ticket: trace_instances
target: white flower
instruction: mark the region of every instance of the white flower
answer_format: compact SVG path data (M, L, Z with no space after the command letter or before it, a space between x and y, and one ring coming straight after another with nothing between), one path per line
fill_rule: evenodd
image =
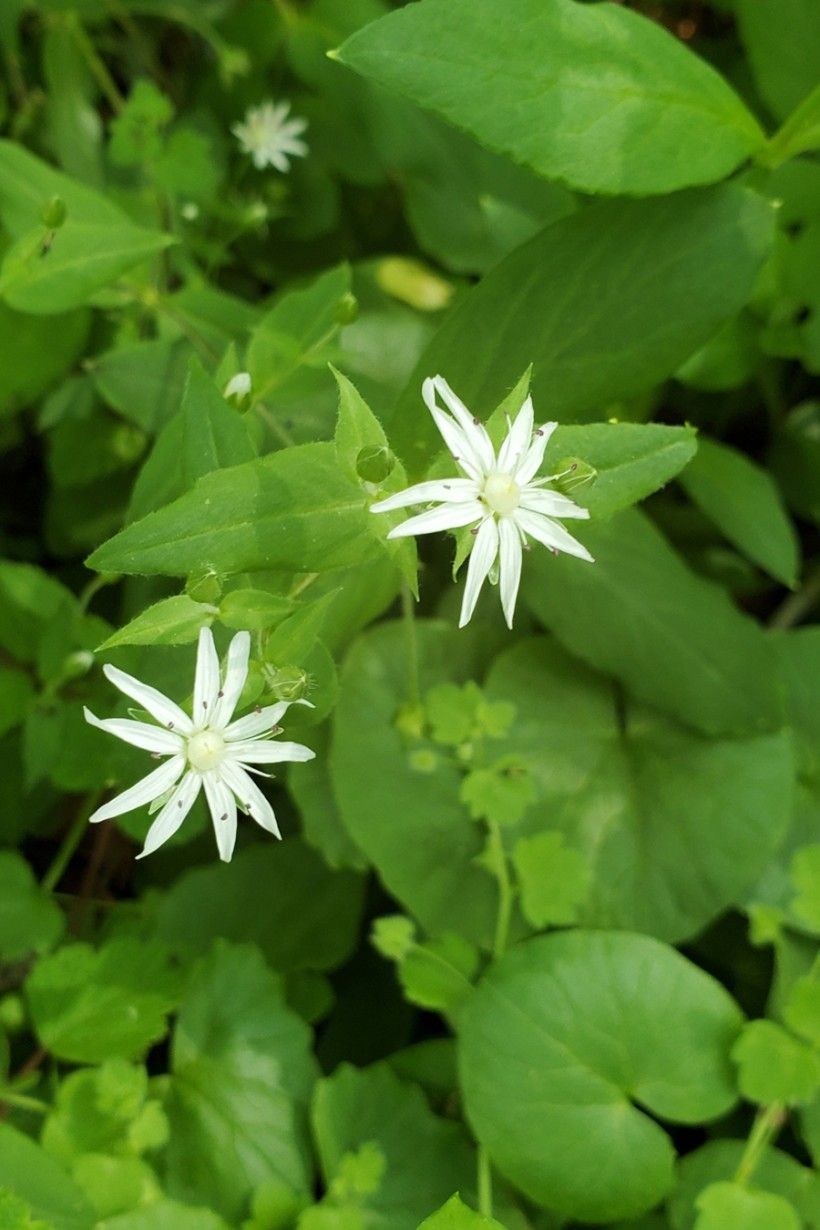
M250 373L246 371L240 371L233 376L227 383L224 390L223 395L226 400L234 397L239 401L251 394L252 382Z
M544 458L547 442L557 425L554 421L535 428L531 397L526 398L496 456L485 426L471 414L440 375L424 381L423 396L450 453L464 477L422 482L371 506L371 512L385 512L435 500L440 504L413 516L389 532L389 539L475 525L459 626L463 627L472 616L480 590L489 575L492 584L500 580L501 603L508 626L512 626L522 564L522 549L531 537L556 553L562 551L592 562L592 555L559 524L554 518L587 519L589 512L561 493L544 487L560 475L535 478ZM439 394L448 409L438 406L435 395Z
M282 172L286 172L291 168L289 158L307 156L308 148L301 135L307 127L307 120L298 117L288 118L291 106L289 100L277 104L267 101L258 106L249 108L243 121L232 125L232 131L238 139L243 151L251 156L255 167L260 170L270 165Z
M230 642L224 679L220 681L220 665L210 629L200 630L191 717L159 691L110 665L102 667L108 680L147 711L159 725L127 719L99 719L86 708L84 712L87 722L166 761L151 773L95 811L89 822L99 822L163 799L162 806L147 835L141 858L153 852L178 830L203 788L211 814L221 860L231 861L237 830L237 805L263 828L281 837L272 807L249 774L262 772L250 766L312 759L315 753L299 743L270 741L289 702L258 708L235 722L231 720L247 677L250 642L249 632L239 632Z

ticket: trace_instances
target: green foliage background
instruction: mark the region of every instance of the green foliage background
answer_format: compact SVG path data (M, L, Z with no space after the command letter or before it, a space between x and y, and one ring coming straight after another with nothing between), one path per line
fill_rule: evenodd
M820 6L816 0L417 0L2 0L0 37L0 1228L15 1230L551 1230L602 1224L626 1230L818 1230L820 1221L820 628ZM144 772L144 756L87 726L81 713L125 714L99 666L110 661L186 703L200 628L224 651L235 630L253 633L252 665L241 706L307 695L286 729L318 753L267 784L285 834L280 845L245 821L233 862L218 864L203 805L148 862L134 862L150 820L142 811L89 830L93 808ZM440 442L420 396L421 380L440 372L493 432L531 384L538 420L559 419L546 466L577 458L596 478L572 493L591 513L579 532L596 564L531 551L512 634L489 591L461 632L447 539L387 541L397 515L371 516L369 504L441 468ZM309 153L286 174L255 170L230 131L249 108L271 97L307 119ZM226 385L247 371L251 393L226 399Z

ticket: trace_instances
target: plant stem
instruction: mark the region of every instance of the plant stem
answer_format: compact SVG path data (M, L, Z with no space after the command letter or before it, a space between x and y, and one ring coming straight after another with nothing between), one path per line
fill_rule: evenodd
M418 645L415 621L415 606L413 596L408 585L403 582L401 594L403 619L406 639L407 663L407 678L408 698L410 702L416 705L420 704L421 699Z
M809 573L800 589L788 596L769 619L769 627L775 629L787 629L800 622L820 600L820 566Z
M492 1174L490 1160L485 1146L479 1143L477 1151L477 1183L479 1212L484 1216L489 1218L493 1216Z
M16 1093L9 1089L0 1086L0 1104L12 1108L32 1111L46 1115L52 1108L47 1104L38 1099L21 1094Z
M51 892L56 888L85 833L89 815L95 808L103 792L97 790L84 798L74 821L65 834L56 855L41 881L41 886L44 891Z
M776 1102L760 1110L756 1119L734 1177L736 1183L743 1185L749 1181L754 1174L767 1147L782 1127L786 1118L786 1112L783 1103Z
M503 845L500 828L497 823L487 820L489 841L492 858L493 871L498 882L499 898L493 949L493 956L496 960L502 956L507 947L513 900L513 891L506 856Z
M117 116L121 113L125 105L125 101L107 67L97 52L91 40L79 20L73 19L70 26L72 35L77 46L86 61L89 69L99 85L101 91Z

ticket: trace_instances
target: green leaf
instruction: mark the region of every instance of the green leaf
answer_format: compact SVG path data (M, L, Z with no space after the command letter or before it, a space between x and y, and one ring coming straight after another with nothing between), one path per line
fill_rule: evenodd
M340 472L332 444L320 443L294 447L242 465L214 472L200 479L193 491L125 528L92 554L87 563L99 571L183 576L207 566L224 575L266 569L294 572L322 571L354 565L375 548L361 492Z
M6 140L0 142L0 217L16 241L5 254L0 275L0 293L11 306L24 311L52 315L86 303L98 291L174 242L170 236L139 227L102 195L57 172L18 145ZM57 196L66 206L66 220L58 229L50 233L39 218L43 204Z
M692 574L649 520L634 510L574 531L596 558L591 566L566 556L554 558L544 551L533 551L524 568L523 590L528 606L572 652L622 681L637 700L645 701L705 733L741 735L778 729L784 721L772 649L758 625L735 608L721 588Z
M237 411L226 402L198 360L193 359L190 364L181 407L183 426L183 475L186 485L193 486L198 479L211 472L253 460L255 453L246 425Z
M334 603L336 592L332 591L323 595L315 601L301 604L273 629L266 642L265 656L268 662L279 665L297 665L303 662L310 653L322 631L327 617Z
M820 930L820 843L804 846L795 853L791 866L791 877L796 893L790 906L801 922L808 925L813 930Z
M393 1230L412 1230L456 1190L469 1194L474 1186L475 1158L461 1125L440 1119L431 1110L419 1087L401 1082L385 1064L378 1064L362 1071L342 1063L331 1077L318 1082L312 1108L313 1129L325 1185L330 1187L343 1165L345 1156L371 1142L379 1147L387 1164L378 1190L360 1201L366 1228L374 1230L388 1226Z
M796 979L783 1006L783 1017L789 1028L816 1046L820 1046L820 980L811 976Z
M236 630L264 630L280 622L293 610L293 601L279 594L260 589L248 588L240 588L229 592L221 598L219 606L219 621L227 627Z
M493 765L474 769L464 777L459 792L459 799L464 803L473 819L486 819L489 823L504 826L517 824L536 796L535 791L527 766L522 764L514 756L502 758Z
M775 1102L794 1104L810 1102L820 1084L820 1058L812 1048L792 1036L774 1021L756 1020L746 1025L733 1049L732 1056L739 1069L739 1085L742 1093L748 1100L765 1105Z
M796 108L773 137L761 155L761 160L768 166L775 168L792 158L802 153L815 150L820 147L820 86L817 86Z
M418 1230L500 1230L500 1223L493 1218L484 1216L463 1203L458 1194L454 1194L445 1204L422 1223Z
M3 705L0 711L0 737L23 721L34 696L34 688L29 678L23 671L0 665L0 692L3 697Z
M350 954L355 944L363 901L364 881L350 872L331 872L315 852L293 837L276 849L258 845L238 853L228 866L195 868L184 873L160 902L156 917L156 935L176 953L205 953L219 936L235 942L251 941L258 945L272 967L284 973L301 969L328 970L342 963ZM247 904L262 883L271 894L264 910L248 911Z
M820 524L820 403L809 401L796 407L783 420L776 435L771 456L771 466L789 504L799 516Z
M733 184L654 200L601 202L551 225L499 263L453 309L421 357L389 423L392 445L413 473L422 468L440 445L434 424L420 397L422 380L440 371L473 412L483 418L499 403L529 365L533 365L533 394L537 417L571 421L598 419L605 408L650 388L673 372L747 302L756 275L773 242L773 212L768 203Z
M64 1164L69 1164L78 1157L88 1153L117 1155L123 1153L135 1155L163 1146L167 1142L168 1124L159 1102L148 1098L148 1076L145 1068L115 1059L107 1061L97 1068L85 1069L71 1073L61 1081L54 1106L43 1127L42 1142L45 1149Z
M62 934L65 924L63 914L49 895L40 889L28 864L20 855L12 851L0 851L0 961L14 962L33 954L45 952L55 944Z
M158 432L178 410L185 384L191 347L185 340L162 338L134 342L112 349L93 359L90 369L95 388L107 404L121 416L148 432Z
M794 528L785 510L777 487L770 475L737 450L702 437L695 457L681 476L681 482L690 497L731 543L782 583L793 587L796 582L799 562L799 544Z
M693 1230L696 1220L696 1201L703 1189L714 1182L732 1179L737 1172L747 1143L740 1140L714 1139L680 1159L678 1170L679 1183L668 1201L669 1225L676 1230ZM820 1181L816 1173L787 1154L768 1146L761 1152L754 1174L754 1187L785 1198L796 1208L809 1226L815 1226L820 1218Z
M303 1120L315 1073L308 1027L286 1007L277 981L254 946L233 947L219 940L194 976L182 1004L172 1039L171 1058L172 1078L166 1106L172 1131L167 1154L168 1191L189 1203L205 1202L234 1223L242 1214L255 1186L278 1178L299 1192L309 1191L310 1171Z
M779 119L785 119L816 85L820 74L820 14L814 0L779 0L777 22L772 22L770 9L756 0L736 0L735 7L740 36L744 44L756 83L765 101Z
M124 167L137 166L143 163L153 163L162 151L161 131L173 117L173 106L169 99L158 89L150 79L144 78L136 81L121 111L112 121L110 130L109 157L114 165Z
M801 1223L795 1210L786 1200L779 1196L744 1187L736 1183L725 1182L710 1185L697 1199L699 1214L693 1230L801 1230Z
M533 927L540 928L558 925L568 925L577 921L580 908L588 894L590 882L590 867L580 851L566 845L563 833L556 831L543 831L531 837L520 839L513 848L512 859L520 886L522 911Z
M791 741L786 733L735 740L708 740L612 691L612 685L563 653L553 641L527 640L500 654L486 677L487 695L514 703L517 717L501 750L516 757L528 768L538 799L509 838L514 851L516 839L560 831L588 865L593 878L580 915L588 925L629 927L675 941L694 934L728 905L741 900L765 868L785 832L791 815L794 767ZM545 706L544 696L561 699Z
M724 178L761 145L765 137L753 116L716 71L688 51L659 25L617 6L585 6L570 0L509 0L506 21L499 23L494 0L425 0L365 27L345 43L337 55L342 62L470 132L484 145L524 163L548 179L558 179L584 191L641 194L660 193Z
M27 1202L34 1217L47 1223L49 1230L92 1230L96 1218L81 1192L66 1172L35 1142L7 1124L0 1123L0 1190L9 1192Z
M77 310L57 318L43 319L15 311L4 303L0 303L0 418L36 401L44 392L70 369L84 349L89 331L90 317L85 310Z
M0 560L0 645L18 661L28 663L36 661L41 638L46 628L73 612L74 597L52 576L34 565L8 560Z
M743 1017L722 986L674 951L649 938L629 934L574 931L536 938L508 952L490 971L463 1009L459 1022L461 1080L469 1122L499 1169L530 1198L568 1217L594 1221L636 1216L653 1207L672 1187L674 1149L654 1116L678 1123L699 1123L725 1114L736 1098L727 1056Z
M214 1212L206 1208L196 1207L166 1199L161 1199L146 1206L97 1223L95 1230L229 1230L226 1222Z
M26 982L26 995L37 1034L43 1045L57 1057L77 1063L97 1063L110 1058L135 1058L166 1034L166 1016L180 999L180 973L171 967L163 950L131 939L112 940L96 951L85 943L74 943L39 961Z
M321 274L306 289L286 291L253 330L246 355L246 364L251 376L254 400L264 402L275 393L274 407L281 403L281 389L303 367L323 369L335 354L332 344L342 325L350 319L350 270L345 264Z
M180 594L160 601L149 607L102 643L98 648L98 652L122 645L149 645L153 644L182 645L196 640L200 628L209 626L217 612L217 607L195 601L186 594Z

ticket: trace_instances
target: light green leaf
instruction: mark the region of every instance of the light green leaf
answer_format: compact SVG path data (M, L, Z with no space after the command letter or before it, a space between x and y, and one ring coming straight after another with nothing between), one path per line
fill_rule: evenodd
M739 1069L739 1085L742 1093L748 1100L765 1105L775 1102L790 1104L810 1102L820 1083L820 1057L805 1043L793 1037L773 1020L755 1020L746 1025L732 1051L732 1056Z
M181 407L183 426L183 477L186 485L193 486L198 479L211 472L252 460L256 454L246 426L238 412L225 401L198 360L193 359L190 364Z
M418 363L388 425L392 445L412 473L423 468L440 445L436 429L420 395L423 378L440 371L476 416L487 417L532 363L534 404L538 420L583 421L601 417L605 408L650 388L669 375L747 302L756 275L773 242L773 211L768 203L733 184L654 200L600 202L550 226L499 263L450 312Z
M236 942L250 941L258 945L272 967L283 973L304 969L323 970L334 968L347 958L355 945L363 900L364 880L348 871L332 872L309 847L293 837L275 849L258 844L237 854L228 867L210 866L186 871L164 897L157 910L156 933L160 940L178 953L205 953L218 936ZM246 905L261 883L270 895L263 911L249 911Z
M820 84L800 103L771 140L761 155L761 159L766 165L775 168L799 154L818 149L820 145Z
M161 1199L146 1206L97 1223L94 1230L229 1230L227 1223L213 1211L202 1207L195 1207L166 1199Z
M517 717L501 750L517 757L528 768L538 799L509 839L512 850L517 837L562 831L569 845L580 852L593 874L590 889L580 911L587 925L630 927L674 942L695 933L729 904L742 899L776 850L791 816L794 764L790 740L787 734L732 740L707 740L658 714L614 695L611 684L563 653L553 641L527 640L499 655L485 680L488 695L514 703ZM560 697L560 703L545 705L543 697Z
M486 1217L463 1203L457 1193L439 1209L422 1223L418 1230L500 1230L500 1223L493 1218Z
M168 1135L168 1124L159 1102L148 1097L148 1077L146 1069L116 1058L105 1062L100 1067L82 1069L69 1074L60 1083L54 1106L43 1127L42 1142L45 1149L65 1165L84 1153L136 1155L165 1145Z
M584 191L641 194L660 193L724 178L763 144L764 136L755 119L718 73L686 49L658 24L616 6L585 6L570 0L508 0L505 22L499 22L495 0L426 0L390 15L354 34L337 53L343 63L471 132L484 145L524 163L548 179L558 179Z
M736 1174L745 1150L745 1140L714 1139L680 1159L678 1170L679 1181L667 1204L670 1227L674 1230L693 1230L696 1220L696 1201L703 1189L713 1182L732 1179ZM802 1165L789 1155L768 1146L761 1153L754 1174L754 1188L773 1193L786 1199L797 1208L807 1224L813 1227L820 1223L820 1178L808 1167Z
M785 119L816 85L820 74L820 11L814 0L779 0L777 22L771 21L771 8L757 0L735 0L734 6L740 35L746 49L753 75L763 98L778 118Z
M461 1081L469 1122L499 1169L531 1199L571 1218L594 1221L636 1216L653 1207L673 1185L674 1149L654 1116L678 1123L699 1123L725 1113L736 1101L728 1054L743 1019L740 1011L720 985L673 950L649 938L630 934L574 931L536 938L509 951L491 970L463 1008L459 1023ZM632 1100L653 1114L651 1119Z
M265 656L268 661L279 666L300 664L304 662L316 644L335 599L335 590L323 595L315 601L301 604L272 630L265 645Z
M578 850L566 845L562 832L547 830L516 842L512 852L512 859L520 886L522 911L530 924L537 928L559 925L568 925L577 921L580 907L588 894L590 881L590 867L583 855Z
M801 1230L801 1223L794 1208L780 1196L744 1187L736 1183L725 1182L712 1184L698 1197L697 1206L699 1213L693 1230Z
M361 493L340 471L332 444L318 443L294 447L242 465L211 473L199 480L193 491L126 528L92 554L88 565L100 571L183 576L205 566L225 575L270 568L288 572L323 571L362 563L362 554L376 550Z
M204 1202L235 1224L255 1187L278 1178L301 1193L310 1190L310 1169L303 1120L315 1073L308 1027L286 1007L277 981L254 946L233 947L219 940L194 976L182 1004L172 1040L171 1058L172 1078L166 1105L172 1131L167 1156L169 1193L190 1203Z
M279 594L260 589L248 588L240 588L229 592L221 598L219 606L219 619L226 627L237 630L263 630L277 624L293 610L293 601Z
M77 1063L98 1063L111 1057L135 1058L166 1034L166 1016L177 1003L180 992L180 973L169 964L166 953L156 945L146 945L131 939L111 940L97 952L85 943L74 943L39 961L26 981L26 994L34 1025L42 1044L57 1057Z
M595 564L582 563L566 555L556 558L535 549L525 563L522 592L529 607L571 651L621 680L635 697L707 734L748 734L778 729L784 721L772 649L758 625L735 608L721 588L692 574L649 520L631 509L606 522L595 522L572 530L595 556Z
M155 644L178 645L190 643L196 639L201 628L209 626L217 612L217 608L208 604L196 602L186 594L180 594L159 601L148 608L111 636L99 646L98 653L121 645L148 645Z
M810 976L806 976L797 979L792 986L783 1007L783 1017L787 1025L796 1033L813 1043L815 1047L820 1046L820 979Z
M82 1193L62 1167L31 1139L7 1124L0 1123L0 1190L7 1191L25 1201L31 1209L33 1216L46 1222L50 1230L91 1230L96 1220L93 1212Z
M0 961L14 962L33 954L39 954L51 948L61 936L65 925L63 914L50 896L40 889L28 864L20 855L12 851L0 851Z
M696 456L683 473L680 481L691 498L732 544L785 585L795 586L799 563L799 544L794 528L784 508L777 486L767 472L748 459L742 452L701 436Z
M312 1110L313 1129L325 1185L330 1186L341 1169L345 1156L371 1142L379 1146L387 1165L378 1190L361 1201L365 1225L370 1230L412 1230L457 1189L468 1196L474 1187L475 1165L474 1153L461 1126L434 1116L419 1087L401 1082L383 1063L361 1071L342 1063L331 1077L317 1083Z
M186 340L154 338L135 342L109 350L94 358L90 370L95 388L108 405L124 418L148 432L158 432L178 410L183 392L191 349Z
M137 226L103 196L57 172L20 146L5 140L0 143L0 217L16 241L5 254L0 272L0 293L11 306L24 311L46 314L60 313L87 302L95 293L172 243L172 237ZM40 219L42 206L56 196L66 204L66 221L55 231L49 232Z

